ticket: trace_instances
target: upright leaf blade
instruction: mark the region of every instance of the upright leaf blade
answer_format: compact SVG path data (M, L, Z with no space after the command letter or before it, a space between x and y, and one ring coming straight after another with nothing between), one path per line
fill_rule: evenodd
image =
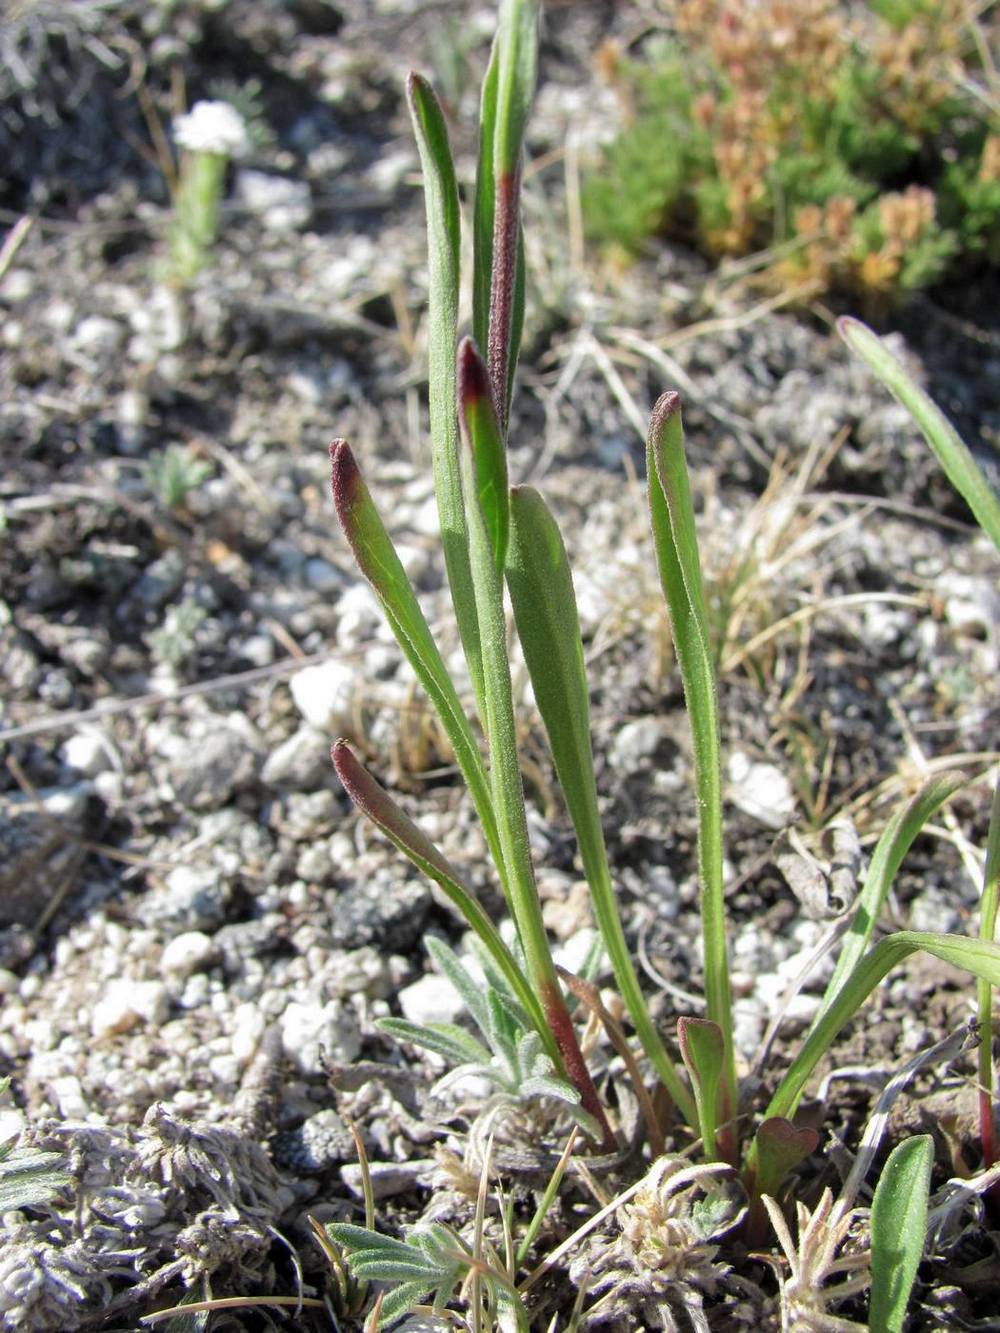
M588 1071L556 975L543 920L532 863L517 746L501 576L495 563L491 532L479 500L479 477L472 447L462 450L462 476L470 538L470 551L483 655L486 714L485 723L489 749L491 791L514 918L529 975L556 1036L569 1078L580 1090L583 1106L600 1124L609 1148L614 1141Z
M658 569L669 612L692 734L699 819L698 853L708 1017L719 1026L725 1041L724 1091L728 1105L735 1107L737 1102L723 888L721 750L714 667L710 647L694 517L685 456L679 394L668 391L654 405L647 444L647 465L650 509ZM736 1151L734 1142L724 1149L728 1158Z
M558 1051L547 1025L538 999L493 922L461 879L460 874L359 761L343 739L336 742L332 750L332 758L338 775L351 800L427 877L436 882L457 908L480 940L536 1027L550 1054L557 1058Z
M832 976L829 982L813 1026L819 1022L868 946L871 936L899 867L914 840L937 809L968 780L963 774L950 774L931 779L903 806L895 812L884 830L875 850Z
M1000 551L1000 501L952 424L933 400L913 380L904 368L872 330L855 318L844 316L837 321L838 332L851 349L864 360L873 372L908 411L921 430L949 479L965 500L980 526Z
M911 1137L895 1147L886 1162L873 1198L871 1213L871 1286L869 1324L870 1333L902 1333L909 1298L925 1245L929 1188L934 1155L933 1138L930 1134Z
M580 628L570 567L559 529L542 496L531 487L514 487L510 496L511 535L506 572L516 624L538 706L546 729L559 781L572 819L601 934L622 995L643 1047L685 1119L694 1120L695 1106L652 1022L627 946L615 900L598 804L590 737L589 699Z
M994 1099L994 1073L992 1051L993 1025L993 992L989 981L979 980L977 984L977 1012L980 1026L978 1059L980 1129L985 1167L991 1166L996 1159L997 1153L993 1111ZM983 893L981 901L979 938L989 941L996 940L998 901L1000 897L1000 775L994 787L990 821L988 831Z
M458 349L458 399L460 420L464 437L473 454L477 497L487 529L497 572L502 572L506 556L510 525L506 451L494 408L487 371L472 340L465 337Z
M714 1021L700 1018L682 1017L678 1022L678 1033L682 1057L690 1075L696 1102L699 1130L702 1140L702 1151L709 1162L717 1159L716 1143L719 1124L726 1114L720 1104L725 1061L725 1042L721 1029Z
M799 1053L784 1076L765 1112L765 1116L790 1116L794 1111L807 1080L844 1025L851 1019L871 993L892 968L914 953L922 950L995 986L1000 985L1000 946L993 942L945 933L900 931L879 940L860 960L820 1021L810 1032ZM756 1169L755 1153L752 1147L749 1162L750 1170Z
M455 355L460 268L460 212L458 191L444 116L430 85L417 74L409 75L407 93L425 184L429 274L428 303L428 357L429 407L433 473L447 573L458 627L481 717L483 710L482 668L461 483L457 421Z
M489 784L481 754L466 715L419 604L347 442L337 439L331 447L332 494L340 523L362 573L366 576L404 653L438 713L475 804L493 858L503 878L503 865Z
M475 214L474 303L474 336L485 351L496 410L505 433L523 320L524 262L520 223L521 160L524 132L537 78L537 0L503 0L492 55L483 90Z

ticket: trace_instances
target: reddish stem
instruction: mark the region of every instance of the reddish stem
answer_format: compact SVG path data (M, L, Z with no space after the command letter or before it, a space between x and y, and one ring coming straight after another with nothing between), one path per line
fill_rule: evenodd
M489 316L487 360L496 413L504 436L507 428L507 390L517 259L521 173L519 167L513 172L505 172L496 178L493 248Z
M564 1061L567 1076L580 1093L582 1107L598 1122L602 1135L602 1151L608 1153L617 1151L617 1144L580 1048L575 1029L560 990L557 985L543 981L540 997L543 1009Z

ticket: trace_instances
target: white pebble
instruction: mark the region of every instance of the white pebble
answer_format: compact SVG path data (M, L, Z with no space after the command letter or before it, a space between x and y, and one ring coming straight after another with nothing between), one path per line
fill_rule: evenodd
M112 765L104 738L93 732L81 732L70 737L61 748L60 753L65 765L87 776L94 776L109 769Z
M263 1036L267 1020L254 1003L243 1003L237 1006L233 1016L233 1024L230 1037L232 1055L241 1066L245 1066L253 1056Z
M306 668L291 678L290 687L293 699L302 716L313 726L328 732L347 731L351 713L351 705L355 683L355 670L347 665L333 660Z
M144 1022L156 1027L166 1019L169 1009L169 997L164 985L157 981L138 981L127 978L118 978L109 983L103 996L96 1004L91 1019L91 1031L96 1038L112 1036L129 1031Z
M294 1062L303 1074L316 1075L322 1073L324 1058L343 1063L349 1063L358 1057L361 1047L360 1031L354 1015L337 1001L304 1003L293 1001L286 1006L280 1021L281 1038L286 1056Z
M165 947L161 956L161 969L164 974L183 977L202 970L213 961L216 955L216 948L211 938L201 931L188 931L175 936Z
M736 752L731 755L728 768L730 800L741 810L767 827L778 829L787 825L795 813L795 798L787 777L774 765L752 761L746 753Z
M400 991L398 997L403 1016L413 1023L422 1024L433 1022L456 1023L465 1011L464 1003L450 983L443 977L433 973L428 973Z

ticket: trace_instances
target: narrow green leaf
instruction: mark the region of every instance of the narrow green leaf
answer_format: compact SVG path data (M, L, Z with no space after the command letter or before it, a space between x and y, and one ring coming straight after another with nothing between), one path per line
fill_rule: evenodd
M407 94L424 177L429 261L428 310L428 365L430 426L434 480L445 561L454 609L480 715L484 708L481 659L461 483L456 413L456 379L455 356L460 270L460 212L458 191L444 116L430 85L417 74L409 75Z
M889 891L902 861L913 842L930 818L950 796L968 780L964 774L950 774L931 779L904 805L895 811L879 840L855 907L850 927L844 939L835 969L826 989L821 1007L811 1026L818 1024L867 948Z
M433 1284L425 1284L409 1282L401 1284L386 1294L382 1302L379 1323L379 1328L383 1327L410 1312L414 1306L421 1304L433 1288Z
M331 447L333 501L343 530L360 569L373 588L401 648L438 713L476 807L491 854L502 876L503 867L488 780L481 753L466 715L419 604L347 442L337 439Z
M980 1131L985 1166L989 1167L996 1160L997 1150L993 1113L994 1091L994 1074L992 1053L993 1035L993 989L988 981L978 980L977 985L977 1014L980 1026L978 1056ZM983 892L981 902L979 938L988 941L996 940L998 905L1000 897L1000 775L994 789L988 832Z
M494 176L513 173L518 169L526 127L537 78L537 41L538 7L536 0L502 0L498 23L497 113L494 140Z
M725 1057L725 1040L718 1024L709 1019L681 1017L677 1025L681 1054L690 1075L695 1098L703 1156L710 1161L717 1160L717 1133L721 1118L726 1118L720 1103Z
M430 935L426 939L426 948L436 966L458 995L485 1038L489 1041L491 1036L491 1013L489 1003L489 987L477 985L454 951L438 936Z
M870 1221L871 1235L871 1284L869 1326L870 1333L902 1333L908 1302L925 1245L929 1189L934 1156L933 1137L927 1134L912 1137L897 1145L887 1159L873 1198Z
M510 497L511 534L506 573L516 623L538 707L546 729L559 781L572 819L601 934L620 991L646 1054L683 1115L694 1123L695 1105L667 1052L651 1018L626 943L612 885L598 803L592 756L588 691L579 620L569 563L559 529L542 496L531 487L514 487Z
M487 348L489 343L490 293L491 288L495 206L493 161L499 67L498 43L495 37L481 93L479 141L473 225L474 254L473 259L473 337L478 347Z
M863 359L874 373L907 410L921 430L952 484L965 500L980 526L1000 551L1000 501L952 424L933 400L922 390L874 332L859 320L844 315L837 322L838 332L850 348Z
M536 81L538 8L536 0L504 0L500 11L497 32L483 90L475 210L474 299L473 329L478 345L485 350L494 400L505 433L523 322L524 290L524 259L520 223L521 156L525 128Z
M352 1223L331 1222L325 1225L325 1230L330 1240L350 1253L381 1253L388 1257L398 1257L405 1258L411 1254L410 1248L404 1241L387 1236L363 1226Z
M441 887L479 938L536 1027L548 1050L557 1058L558 1049L549 1030L541 1004L496 928L471 891L463 883L459 873L354 756L346 742L341 739L333 746L332 757L337 773L350 798L421 871Z
M679 394L668 391L654 405L647 444L647 465L650 509L658 569L670 617L692 735L699 822L698 850L707 1016L719 1025L725 1041L724 1089L727 1105L736 1106L736 1085L723 887L721 751L714 667L710 647L694 517L685 454ZM734 1143L725 1145L727 1159L735 1149Z
M376 1026L380 1031L396 1040L408 1042L438 1054L450 1064L457 1066L465 1064L489 1064L490 1052L468 1032L454 1024L435 1023L419 1024L408 1020L389 1017L376 1020Z
M807 1080L844 1025L848 1022L891 969L915 952L922 950L995 986L1000 985L1000 944L952 934L906 931L895 933L880 940L862 957L817 1026L813 1028L796 1058L786 1073L765 1112L765 1116L790 1116L794 1111ZM756 1169L755 1151L752 1147L750 1166Z
M506 636L506 622L501 577L494 562L494 547L478 497L478 478L472 449L463 449L463 486L470 537L470 549L483 655L487 739L489 748L491 790L513 914L528 973L558 1043L567 1075L580 1090L584 1108L600 1122L609 1146L614 1141L588 1071L556 975L544 924L534 875L516 740L516 730Z
M492 394L486 368L472 339L464 338L458 349L458 394L459 416L464 438L474 457L477 497L489 535L495 567L499 574L503 569L509 538L509 505L506 451L494 408Z
M5 1155L0 1168L0 1214L18 1209L43 1205L62 1189L71 1183L71 1177L60 1168L64 1160L61 1154L29 1148L14 1148Z

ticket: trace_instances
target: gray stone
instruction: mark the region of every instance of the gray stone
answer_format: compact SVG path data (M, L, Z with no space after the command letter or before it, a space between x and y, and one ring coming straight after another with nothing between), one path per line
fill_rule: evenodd
M330 756L331 739L328 733L308 725L301 728L270 753L261 770L261 781L270 786L286 788L297 791L313 790L329 780L333 771Z
M308 222L311 212L311 195L308 182L275 175L243 167L237 174L235 184L236 195L244 206L259 217L264 227L279 232L302 229Z
M282 1043L285 1054L297 1067L303 1075L322 1075L324 1059L348 1064L357 1058L361 1049L360 1029L354 1012L337 1000L324 1001L316 998L304 1002L292 1001L286 1006L279 1021Z
M352 1135L338 1114L333 1109L327 1108L310 1117L298 1128L280 1134L273 1145L278 1166L304 1174L317 1174L355 1158L356 1150Z
M229 891L214 867L180 865L167 874L162 891L148 896L146 906L147 919L188 930L210 930L220 925L224 920Z
M232 714L224 719L214 719L174 748L169 760L169 777L177 800L188 808L196 810L215 809L226 805L236 793L251 785L256 779L260 763L260 737L250 722L241 714Z

